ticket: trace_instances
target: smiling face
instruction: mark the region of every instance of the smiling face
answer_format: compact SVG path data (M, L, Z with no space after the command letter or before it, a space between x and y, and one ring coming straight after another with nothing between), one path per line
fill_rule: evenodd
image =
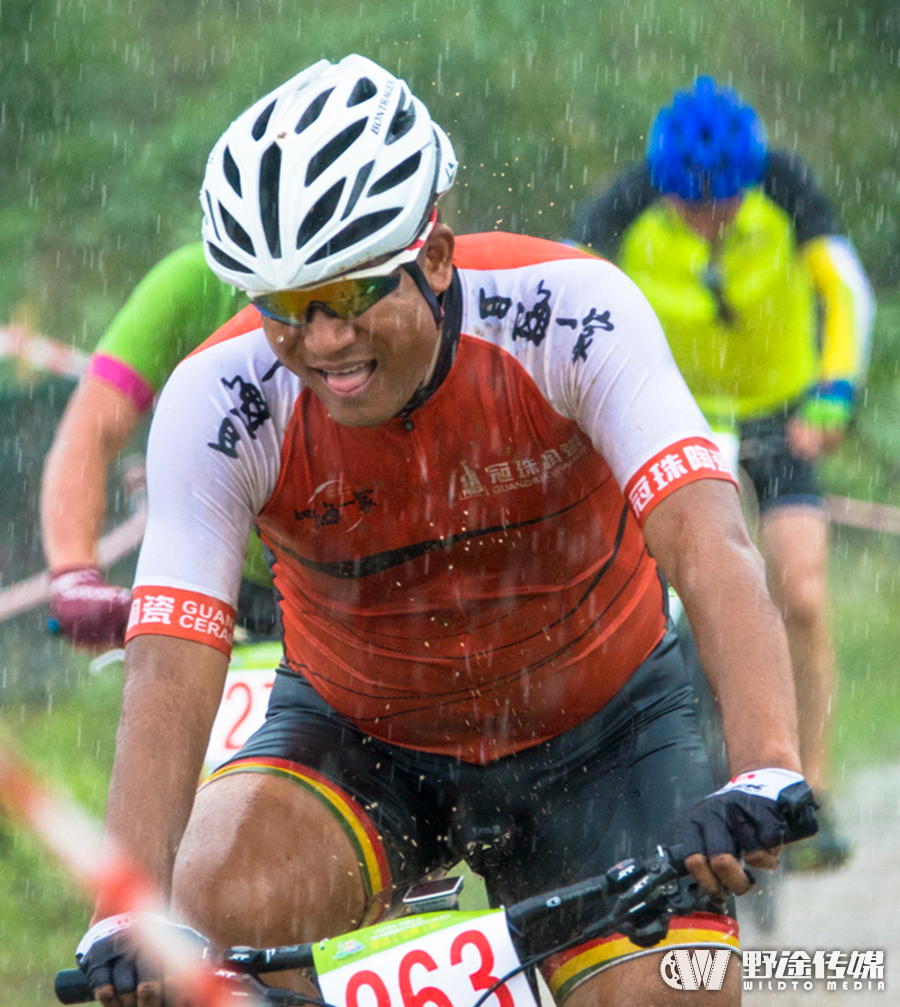
M330 315L318 307L304 325L287 325L262 315L262 326L274 353L282 364L298 375L323 404L334 420L348 426L376 426L394 417L412 397L430 369L440 335L430 308L411 277L401 268L399 286L357 317L345 320ZM448 227L438 224L431 233L417 260L436 295L447 289L452 275L453 236Z

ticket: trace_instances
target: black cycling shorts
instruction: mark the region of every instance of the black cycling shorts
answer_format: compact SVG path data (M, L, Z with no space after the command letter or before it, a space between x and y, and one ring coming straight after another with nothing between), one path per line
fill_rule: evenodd
M249 634L248 643L264 640L276 640L281 638L280 610L276 601L275 590L272 585L262 586L242 577L237 605L236 624Z
M679 843L691 806L713 789L706 753L697 728L693 697L675 635L669 633L621 690L602 710L579 726L544 743L482 766L393 746L363 733L328 706L302 677L284 671L277 676L265 722L235 757L210 778L243 771L282 772L332 805L373 876L367 886L373 892L387 879L398 889L463 859L484 878L492 905L505 904L598 873L627 856L649 854L657 843Z
M815 465L792 454L787 435L787 423L793 411L788 411L741 424L740 429L740 463L753 483L761 512L776 506L797 505L824 506Z
M691 807L713 789L707 756L697 728L694 699L675 634L669 633L606 706L580 726L541 744L482 766L393 746L363 733L328 706L302 677L282 671L276 678L265 723L233 758L206 781L243 772L274 773L292 781L329 807L354 847L369 896L387 887L402 889L433 871L450 868L464 859L484 880L492 906L508 903L603 872L624 857L648 855L656 844L681 842ZM558 1003L590 976L625 961L676 946L735 949L739 946L732 902L724 910L714 905L671 921L668 938L648 952L621 935L589 941L546 961L541 969Z

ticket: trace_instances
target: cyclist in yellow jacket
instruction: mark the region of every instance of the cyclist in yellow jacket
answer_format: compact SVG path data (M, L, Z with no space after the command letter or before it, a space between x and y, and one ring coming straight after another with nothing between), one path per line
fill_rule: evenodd
M624 171L577 225L575 240L619 264L645 293L661 321L674 356L694 396L713 426L733 428L741 436L740 460L754 483L760 502L760 545L767 562L771 588L787 626L797 685L803 766L818 794L827 788L828 729L837 681L826 606L827 527L815 463L841 442L865 367L873 302L866 277L828 202L814 184L809 169L792 153L769 150L761 118L733 91L704 76L657 114L650 130L646 161ZM846 844L822 828L815 848L806 847L807 866L832 866L846 859Z

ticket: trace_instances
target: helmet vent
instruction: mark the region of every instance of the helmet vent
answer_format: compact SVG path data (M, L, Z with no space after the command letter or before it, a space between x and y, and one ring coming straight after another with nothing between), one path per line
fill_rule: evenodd
M368 121L368 117L364 117L351 124L334 137L311 158L309 163L305 181L307 187L342 154L353 144L363 131Z
M341 179L324 194L314 205L306 216L298 232L296 242L296 249L302 247L332 219L347 179Z
M242 196L240 172L238 167L231 153L230 148L226 146L223 157L223 171L227 181L238 197Z
M378 195L394 187L413 175L418 168L421 161L421 152L417 152L389 171L374 183L368 191L369 196Z
M352 107L375 96L379 92L373 81L367 77L362 77L357 81L347 102L347 108Z
M260 162L259 189L260 213L265 239L271 255L275 258L281 258L279 219L279 179L282 154L277 144L272 144L264 153Z
M250 236L233 216L228 211L220 202L219 209L226 233L231 240L240 248L248 254L252 256L255 252Z
M208 211L208 218L212 226L217 239L221 241L221 237L216 220L211 197L208 189L204 189L204 194Z
M270 118L277 102L273 100L260 115L255 122L251 130L251 134L254 140L259 140L264 134Z
M380 211L358 218L331 239L306 260L307 264L311 264L343 250L363 240L383 227L402 212L402 206L392 209Z
M334 88L332 87L318 95L311 103L304 112L294 129L295 134L299 134L318 119L330 94L333 92Z
M400 139L412 129L415 123L416 116L415 107L405 91L400 104L395 112L385 139L385 144L389 145Z
M223 252L215 245L207 241L207 247L211 256L221 265L225 268L230 270L249 274L253 271Z
M368 162L360 169L358 173L349 197L348 202L341 219L346 219L354 208L370 175L375 163L374 160Z

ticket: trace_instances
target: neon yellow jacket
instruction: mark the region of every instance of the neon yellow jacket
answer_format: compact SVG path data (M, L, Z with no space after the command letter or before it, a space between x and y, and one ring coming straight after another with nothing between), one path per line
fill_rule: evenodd
M795 159L774 155L766 183L747 192L735 216L714 245L689 228L670 201L662 198L635 172L600 199L579 239L613 258L644 292L660 319L678 365L704 413L713 421L743 420L767 414L812 394L849 402L866 365L872 305L868 283L849 242L837 234L837 225L821 194L813 188L807 170Z

